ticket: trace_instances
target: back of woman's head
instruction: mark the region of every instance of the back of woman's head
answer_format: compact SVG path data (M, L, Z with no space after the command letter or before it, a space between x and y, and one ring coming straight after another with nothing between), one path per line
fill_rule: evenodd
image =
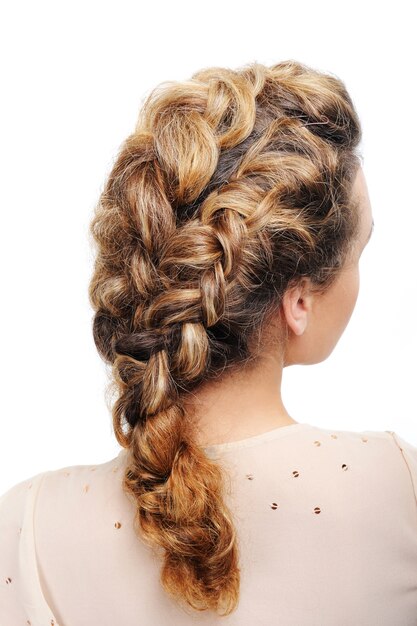
M196 609L230 614L238 604L240 576L237 538L232 515L224 500L225 484L221 468L196 442L192 411L186 408L186 398L202 384L257 360L263 347L256 341L270 316L278 312L285 290L307 277L319 293L329 288L345 263L358 234L359 215L350 189L361 158L356 152L361 136L360 124L352 102L341 80L291 60L268 67L256 62L237 70L214 67L197 72L188 82L166 82L155 88L144 101L135 130L124 142L101 195L90 227L98 251L88 295L95 311L93 330L96 347L113 374L111 387L119 393L112 408L114 432L119 443L129 451L123 486L136 508L135 531L162 556L161 582L169 595Z

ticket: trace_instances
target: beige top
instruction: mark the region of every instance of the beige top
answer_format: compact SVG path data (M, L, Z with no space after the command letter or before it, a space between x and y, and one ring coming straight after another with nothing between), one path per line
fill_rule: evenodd
M188 613L167 596L159 582L160 564L147 546L136 537L132 526L134 506L120 487L126 451L100 465L77 465L39 473L11 487L0 499L0 626L186 626L193 624L259 626L417 626L417 448L390 431L332 431L304 423L295 423L243 440L205 448L224 465L229 477L227 498L234 514L240 542L241 592L238 609L228 617L218 617L213 613Z

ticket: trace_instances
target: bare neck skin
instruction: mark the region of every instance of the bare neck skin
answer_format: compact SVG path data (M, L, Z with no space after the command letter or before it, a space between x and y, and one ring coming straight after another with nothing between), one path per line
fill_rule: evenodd
M278 354L265 356L262 364L247 371L242 371L228 375L221 381L199 388L193 401L198 419L199 430L196 442L203 446L244 439L281 426L285 426L296 422L289 414L284 405L281 396L282 365Z

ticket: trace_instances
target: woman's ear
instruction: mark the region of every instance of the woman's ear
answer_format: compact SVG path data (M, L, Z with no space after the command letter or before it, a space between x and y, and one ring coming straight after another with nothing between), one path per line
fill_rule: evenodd
M282 304L282 308L288 327L292 330L295 335L302 335L306 329L311 311L313 297L311 292L309 279L303 279L299 284L286 290L283 296Z

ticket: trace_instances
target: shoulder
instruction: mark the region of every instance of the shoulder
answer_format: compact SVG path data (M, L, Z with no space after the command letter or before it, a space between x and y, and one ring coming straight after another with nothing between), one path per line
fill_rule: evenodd
M326 439L330 438L335 440L339 439L341 442L346 443L350 442L355 443L359 442L366 443L370 442L383 447L388 447L392 449L404 449L408 451L413 455L417 454L417 447L412 443L402 438L395 431L383 430L365 430L359 431L334 429L319 427L314 427L318 434L322 434Z
M13 485L6 491L0 494L0 529L3 530L6 525L13 520L16 521L20 519L28 505L36 495L43 480L49 471L44 471L26 478Z
M392 481L400 480L404 483L409 483L410 476L417 492L417 447L394 431L363 430L359 431L314 427L312 432L306 432L307 438L310 443L312 433L315 440L313 443L332 458L337 459L344 457L355 461L364 469L375 474L375 478L383 477Z
M399 450L407 455L410 461L417 464L417 446L409 441L401 437L397 432L393 431L384 431L388 434Z
M39 501L52 500L58 505L60 503L64 504L69 502L72 497L77 498L81 494L89 492L93 492L97 495L108 489L110 485L120 474L125 456L125 452L123 449L119 454L106 462L98 463L80 464L61 467L48 472L43 483Z
M383 448L390 448L398 457L398 452L402 452L405 460L409 461L416 465L417 461L417 449L416 445L401 437L397 432L388 430L383 431L367 430L362 431L338 431L343 437L347 437L353 440L358 439L366 443L370 442L378 445Z
M78 529L84 533L89 532L94 533L94 528L97 528L97 515L101 515L124 497L121 485L126 451L122 450L117 456L103 463L71 465L63 467L47 472L37 499L35 527L39 537L39 542L46 541L49 533L54 532L55 539L63 544Z
M330 437L335 436L342 442L350 442L349 451L360 451L360 456L368 471L374 474L376 478L382 477L387 488L391 486L393 490L407 498L411 497L417 504L417 446L413 443L402 437L396 431L376 431L372 430L356 431L350 431L321 429Z
M399 453L409 473L414 492L414 496L417 503L417 446L402 437L394 431L386 431L392 440L392 441Z
M417 472L417 446L409 441L401 437L397 432L387 430L383 431L373 430L354 431L344 430L336 430L325 428L317 428L317 433L321 434L327 439L337 440L342 444L353 444L353 447L358 448L358 444L369 444L365 446L359 446L359 449L373 450L376 454L390 452L393 456L398 458L400 452L402 457L414 466Z
M0 525L7 519L23 513L30 503L45 495L49 498L61 493L67 493L90 480L96 479L96 483L110 474L114 475L121 469L125 456L123 449L117 456L104 463L71 465L44 471L30 476L16 483L0 495Z

